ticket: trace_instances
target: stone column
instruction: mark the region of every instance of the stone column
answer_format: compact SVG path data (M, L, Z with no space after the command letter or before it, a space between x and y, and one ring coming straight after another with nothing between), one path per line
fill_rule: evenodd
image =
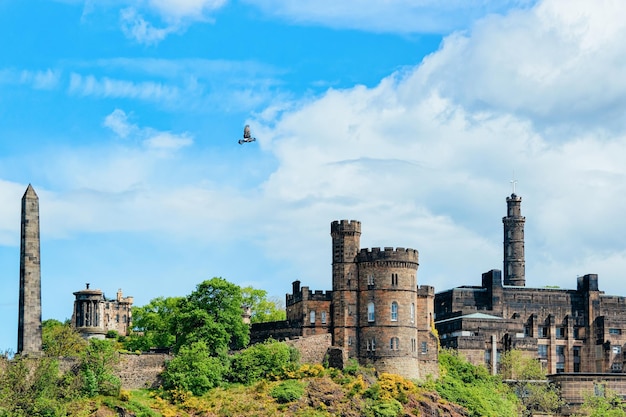
M42 352L42 320L41 297L40 248L39 209L38 197L30 183L22 199L21 224L20 274L19 311L17 354L36 354Z

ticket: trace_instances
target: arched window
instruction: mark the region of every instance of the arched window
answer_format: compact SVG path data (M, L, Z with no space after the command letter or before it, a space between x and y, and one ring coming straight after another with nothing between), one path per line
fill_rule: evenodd
M410 310L410 322L413 323L414 323L415 319L415 304L413 303L411 303Z
M310 323L313 324L315 323L315 311L310 311Z
M399 338L395 337L392 337L390 340L390 349L393 350L399 350Z
M375 320L375 307L373 302L369 302L367 306L367 312L368 322L374 322Z
M391 321L397 321L398 319L398 303L394 301L391 305Z

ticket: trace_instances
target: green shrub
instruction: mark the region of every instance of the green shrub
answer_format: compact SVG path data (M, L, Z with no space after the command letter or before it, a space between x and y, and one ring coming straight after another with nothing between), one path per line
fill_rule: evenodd
M203 342L195 342L189 346L183 346L175 358L166 363L166 370L162 373L163 383L163 388L169 391L190 391L195 395L200 396L221 383L227 370L227 365L223 365L224 359L210 356L208 346Z
M392 399L374 403L370 408L373 412L375 417L396 417L400 415L403 411L403 406L399 401Z
M453 351L442 350L439 354L440 377L435 384L436 390L444 399L463 406L468 409L471 417L517 417L520 403L508 386L504 384L498 376L492 376L484 366L475 366Z
M282 342L278 342L271 339L263 343L256 344L234 355L231 360L231 368L229 376L229 381L234 382L248 384L252 383L264 378L281 378L295 371L297 367L298 355L297 350Z
M282 382L270 391L270 395L275 398L277 402L282 403L287 403L298 399L305 393L304 385L300 382L296 380L287 380Z

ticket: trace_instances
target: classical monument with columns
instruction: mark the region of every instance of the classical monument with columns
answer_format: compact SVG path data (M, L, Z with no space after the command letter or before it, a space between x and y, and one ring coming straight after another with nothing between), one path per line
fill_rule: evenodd
M90 289L90 285L88 282L85 289L73 293L75 297L74 307L71 322L73 327L86 338L104 338L109 331L114 331L123 336L128 335L131 325L131 309L133 302L133 297L124 297L120 288L115 299L107 299L104 294L100 289Z

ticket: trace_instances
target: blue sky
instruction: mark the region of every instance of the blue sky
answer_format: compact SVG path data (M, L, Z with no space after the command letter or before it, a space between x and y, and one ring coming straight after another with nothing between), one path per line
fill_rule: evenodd
M16 349L19 268L20 199L30 182L40 197L43 318L69 319L74 296L88 282L112 298L119 287L140 306L156 297L186 295L202 280L220 276L242 286L251 285L283 300L295 278L313 289L330 290L330 223L341 218L362 221L362 247L408 247L420 250L419 282L441 291L460 284L479 284L481 273L502 265L502 222L513 177L526 219L527 286L575 288L577 275L598 273L601 288L610 294L626 295L622 284L626 262L626 166L626 87L625 4L611 1L450 1L445 3L426 0L383 1L193 0L30 0L0 0L0 350ZM250 124L258 142L238 146L244 124Z

